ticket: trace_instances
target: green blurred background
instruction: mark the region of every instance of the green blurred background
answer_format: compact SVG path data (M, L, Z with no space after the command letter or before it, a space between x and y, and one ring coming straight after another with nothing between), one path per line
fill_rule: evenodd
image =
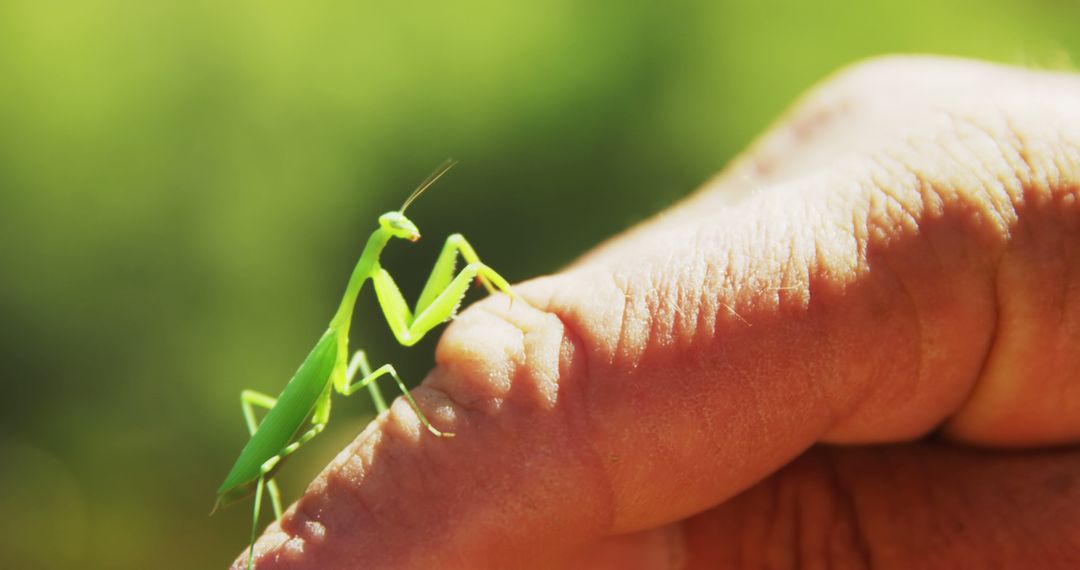
M390 248L385 261L412 300L447 233L463 231L485 259L513 281L554 271L594 244L684 195L723 166L802 91L835 68L872 54L895 52L948 53L1042 67L1069 67L1080 52L1080 3L1065 0L895 3L705 1L680 3L498 2L217 2L2 0L0 9L0 568L222 568L246 545L250 502L207 518L217 487L246 438L237 397L243 387L277 392L324 329L377 214L397 207L416 183L447 156L463 163L409 211L427 239ZM290 462L281 479L289 500L370 419L371 407L362 395L337 404L330 429ZM408 352L395 345L368 290L361 299L353 339L379 362L391 361L414 383L430 368L436 334Z

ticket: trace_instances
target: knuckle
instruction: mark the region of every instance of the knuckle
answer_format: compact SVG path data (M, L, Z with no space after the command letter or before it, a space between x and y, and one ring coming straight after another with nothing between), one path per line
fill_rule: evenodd
M551 409L557 400L560 377L560 359L565 338L565 330L559 318L523 303L509 304L506 299L495 297L487 300L461 314L447 330L437 348L436 357L439 369L428 386L439 389L464 408L489 414L495 412L509 401L524 408Z
M325 473L316 495L335 497L319 504L317 509L337 509L346 503L379 525L391 528L425 529L425 534L447 537L441 548L456 549L463 543L498 536L503 541L536 541L532 530L519 537L505 525L505 516L519 517L523 529L552 526L555 533L577 524L583 534L605 531L612 509L606 476L592 448L583 401L574 391L575 380L583 377L573 358L575 341L557 316L518 300L511 306L504 297L492 297L465 311L445 332L436 350L437 368L411 395L436 427L458 435L446 441L428 434L402 398ZM382 497L408 492L420 510L384 507ZM551 518L567 511L575 514L551 526ZM456 493L445 493L448 481L455 482Z

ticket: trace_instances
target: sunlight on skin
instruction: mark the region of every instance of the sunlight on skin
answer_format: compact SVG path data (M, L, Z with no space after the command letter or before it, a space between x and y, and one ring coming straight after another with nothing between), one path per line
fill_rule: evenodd
M1080 351L1075 350L1080 320L1080 207L1080 78L954 60L889 58L864 63L842 72L816 89L721 176L679 205L593 250L564 272L514 287L523 303L487 299L462 314L438 343L437 367L413 394L432 421L459 435L451 441L424 437L415 413L400 399L335 460L256 546L257 568L383 567L408 568L566 567L569 561L622 560L629 550L672 569L700 561L777 561L778 552L796 553L803 563L845 559L904 566L913 554L958 566L1002 557L1055 568L1074 561L1080 517L1079 455L1074 449L1025 454L964 450L928 443L865 451L823 448L787 465L817 442L860 444L909 442L937 430L948 440L996 448L1075 444L1080 438ZM889 514L904 525L904 537L881 526ZM881 482L903 474L893 496ZM940 501L955 494L971 500Z

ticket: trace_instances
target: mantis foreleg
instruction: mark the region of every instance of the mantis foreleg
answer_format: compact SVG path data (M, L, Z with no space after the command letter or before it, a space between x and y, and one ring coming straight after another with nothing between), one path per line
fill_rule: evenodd
M415 305L414 314L419 314L432 303L435 298L448 286L454 276L457 257L459 252L467 264L480 262L479 258L475 251L461 234L452 234L447 239L434 265L430 275ZM481 281L489 293L494 293L495 289L487 279L481 276Z
M380 267L373 275L372 279L389 326L399 342L406 346L411 346L417 342L431 329L452 317L470 285L471 280L479 276L488 279L496 286L508 294L512 294L508 283L491 268L479 262L469 264L418 314L414 316L408 310L399 290L388 272Z
M422 309L415 315L411 312L391 275L380 266L371 276L380 305L388 324L399 343L406 346L411 346L420 340L431 329L452 317L465 294L472 279L479 277L493 284L499 289L512 296L512 292L506 280L488 266L480 262L471 262L455 277L446 284L446 265L452 266L453 256L441 256L422 296L433 297L425 305L417 304Z

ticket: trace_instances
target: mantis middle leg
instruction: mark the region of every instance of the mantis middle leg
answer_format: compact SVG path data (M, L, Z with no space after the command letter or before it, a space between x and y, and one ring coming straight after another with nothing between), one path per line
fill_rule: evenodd
M350 395L355 392L356 388L351 387L353 379L359 371L364 379L359 385L367 385L377 413L381 413L388 408L384 398L377 384L366 379L373 374L365 354L364 350L357 350L349 362L346 373L346 383L337 391L346 396Z
M374 381L384 375L390 375L395 381L398 387L426 429L440 437L453 437L454 434L440 431L433 426L422 412L409 392L407 387L400 378L392 365L386 364L371 372L364 350L358 350L350 361L348 369L351 373L347 375L345 385L336 388L339 393L348 396L367 386L376 402L376 407L380 413L388 408L379 390ZM353 380L357 369L364 373L364 377L354 384Z

